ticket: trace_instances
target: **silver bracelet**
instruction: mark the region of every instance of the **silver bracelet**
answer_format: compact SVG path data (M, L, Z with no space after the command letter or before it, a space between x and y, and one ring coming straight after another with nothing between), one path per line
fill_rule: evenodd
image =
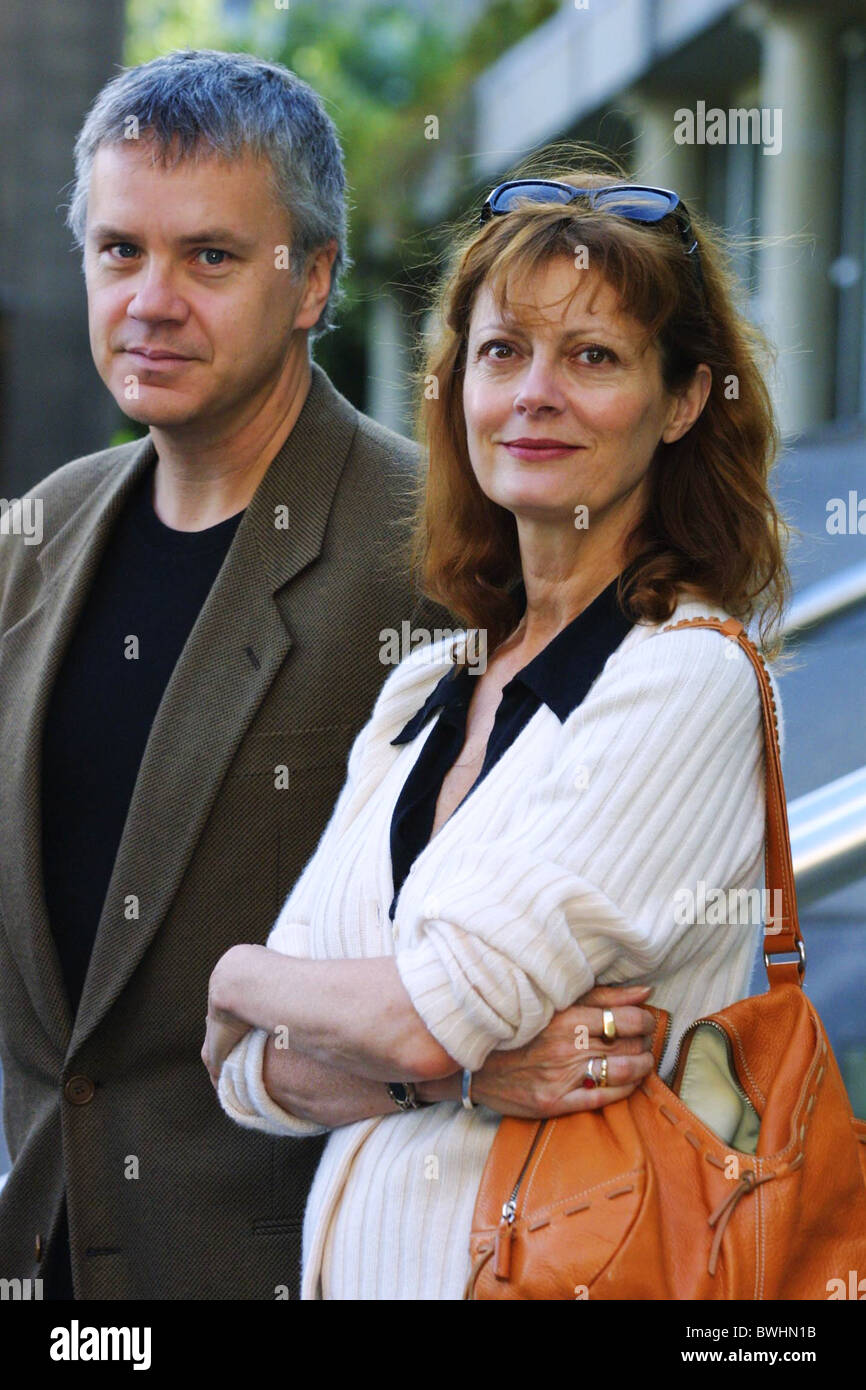
M465 1109L470 1110L477 1108L471 1097L471 1092L472 1072L468 1069L464 1069L462 1075L462 1081L461 1092L462 1104Z

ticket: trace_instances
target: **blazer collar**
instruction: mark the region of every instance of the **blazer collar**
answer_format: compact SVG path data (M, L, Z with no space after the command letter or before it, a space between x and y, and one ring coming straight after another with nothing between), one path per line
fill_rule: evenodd
M296 423L274 458L247 509L238 534L253 532L263 568L274 593L316 558L321 550L334 494L358 426L358 414L317 364L311 363L312 382ZM46 582L56 582L86 548L106 539L140 477L158 461L155 447L149 435L133 446L128 444L106 452L102 463L103 475L87 498L39 550L39 562Z
M144 752L102 912L72 1038L74 1049L94 1030L127 983L169 911L197 845L229 765L255 713L291 649L293 628L304 619L296 610L292 580L320 555L334 495L358 425L357 411L334 389L322 370L314 365L310 390L290 435L275 457L246 510L224 562L167 685ZM149 894L133 933L124 930L123 897L130 883L149 883ZM163 817L153 815L156 805L168 813Z
M37 557L45 584L55 584L87 551L89 560L99 553L115 522L121 513L131 492L142 476L156 462L156 450L148 434L143 439L105 451L99 461L101 476L83 501L39 549Z
M358 412L334 387L322 369L313 362L311 386L296 423L261 482L250 504L238 532L253 531L264 569L274 593L320 555L336 489L358 427Z

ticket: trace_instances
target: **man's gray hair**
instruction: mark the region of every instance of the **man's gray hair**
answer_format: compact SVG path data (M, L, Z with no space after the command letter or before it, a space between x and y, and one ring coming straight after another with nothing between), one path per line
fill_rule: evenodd
M89 111L75 144L75 178L66 220L79 248L84 246L89 182L94 157L100 145L126 143L133 128L138 138L147 138L167 166L173 147L179 159L217 153L230 160L249 152L267 157L272 165L274 194L291 218L290 267L296 279L303 273L309 255L332 239L337 241L330 296L310 337L331 326L333 309L339 297L339 274L350 264L346 248L346 194L343 154L335 127L315 90L282 65L249 55L209 50L179 50L123 71L102 88Z

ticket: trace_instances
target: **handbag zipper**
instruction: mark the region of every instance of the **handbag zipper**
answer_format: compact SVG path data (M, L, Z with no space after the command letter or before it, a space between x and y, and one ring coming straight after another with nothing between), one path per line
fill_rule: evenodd
M508 1200L503 1204L501 1217L496 1236L493 1258L494 1276L506 1280L510 1277L511 1252L518 1193L542 1133L549 1121L544 1120L539 1125ZM672 1014L668 1014L660 1056L663 1056L669 1040L673 1019Z
M726 1030L712 1018L697 1019L685 1030L679 1041L672 1075L670 1088L676 1094L680 1094L675 1088L682 1080L678 1073L683 1045L687 1037L699 1027L704 1026L711 1027L721 1034L725 1041L731 1078L740 1097L750 1108L754 1109L752 1102L742 1087L734 1063L733 1053L730 1038Z
M659 1053L659 1066L664 1055L669 1041L673 1019L673 1014L669 1012L662 1043Z
M510 1277L511 1249L518 1193L542 1133L549 1121L544 1120L539 1124L508 1201L503 1204L501 1217L496 1236L493 1259L494 1277L506 1280Z

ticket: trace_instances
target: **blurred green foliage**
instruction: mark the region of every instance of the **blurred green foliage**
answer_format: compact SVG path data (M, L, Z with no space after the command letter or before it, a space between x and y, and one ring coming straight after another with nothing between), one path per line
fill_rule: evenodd
M298 0L287 15L279 59L312 84L325 99L342 138L353 199L353 254L362 273L367 261L379 259L391 239L402 240L419 226L415 203L419 183L439 146L425 135L425 118L435 116L440 124L440 140L451 145L454 134L448 123L466 117L464 102L477 75L499 55L558 9L557 0L491 0L469 27L443 22L440 6L408 5L385 0L356 7L332 0Z
M134 64L183 46L250 52L279 61L310 83L322 97L343 142L350 193L349 251L355 266L346 277L337 333L327 334L316 344L316 355L341 391L363 407L367 305L388 284L423 286L432 273L431 230L419 194L438 157L458 161L457 196L468 204L478 191L468 183L461 189L462 162L471 147L469 95L475 78L503 52L559 10L558 0L487 0L468 21L456 5L389 0L285 0L253 0L245 11L236 3L222 6L215 0L128 0L126 63ZM438 139L429 139L431 115L439 121Z

